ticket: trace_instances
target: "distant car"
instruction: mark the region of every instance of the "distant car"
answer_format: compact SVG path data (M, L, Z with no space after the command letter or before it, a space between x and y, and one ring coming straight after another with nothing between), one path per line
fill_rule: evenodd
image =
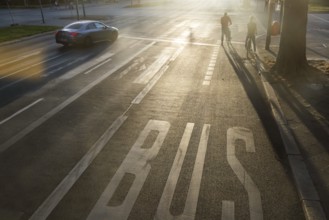
M56 43L63 44L64 46L77 45L83 45L90 46L94 43L104 41L112 41L112 42L116 40L118 36L118 29L114 27L108 26L103 23L99 21L80 21L69 24L62 29L57 31L55 35Z

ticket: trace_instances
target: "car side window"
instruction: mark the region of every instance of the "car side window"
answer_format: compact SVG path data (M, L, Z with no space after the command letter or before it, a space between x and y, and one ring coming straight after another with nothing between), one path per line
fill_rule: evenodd
M64 27L66 29L73 29L77 30L81 28L83 26L80 24L78 24L74 23L76 24L71 24Z
M91 23L87 25L87 29L89 30L96 29L96 27L94 23Z

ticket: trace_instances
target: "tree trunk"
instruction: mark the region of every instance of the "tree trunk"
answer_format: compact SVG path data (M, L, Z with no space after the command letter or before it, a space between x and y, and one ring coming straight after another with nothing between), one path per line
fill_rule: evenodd
M284 0L284 7L282 29L280 44L279 50L276 62L274 67L277 71L281 73L294 75L299 73L303 70L308 67L306 56L306 33L307 27L308 5L308 0Z

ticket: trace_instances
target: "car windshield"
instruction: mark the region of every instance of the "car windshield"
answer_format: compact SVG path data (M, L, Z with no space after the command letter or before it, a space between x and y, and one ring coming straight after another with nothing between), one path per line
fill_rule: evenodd
M106 26L103 24L98 22L96 23L95 24L95 25L97 29L104 29Z
M82 24L78 23L74 23L76 24L71 24L66 26L65 29L76 29L76 30L81 28L82 26Z

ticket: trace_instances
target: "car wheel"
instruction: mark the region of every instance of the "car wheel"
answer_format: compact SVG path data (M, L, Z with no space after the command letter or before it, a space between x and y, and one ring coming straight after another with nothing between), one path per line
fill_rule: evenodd
M88 47L92 45L93 43L92 39L90 38L92 37L86 37L84 40L84 45Z
M112 36L112 37L111 41L114 42L118 37L118 32L114 32Z

